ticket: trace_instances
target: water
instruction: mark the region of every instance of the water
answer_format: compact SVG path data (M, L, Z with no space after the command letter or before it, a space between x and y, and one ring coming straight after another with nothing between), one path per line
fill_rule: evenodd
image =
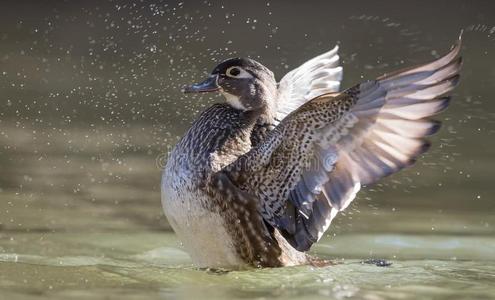
M426 235L418 234L351 234L331 239L327 238L313 251L320 256L335 259L335 265L323 268L315 268L307 266L260 270L224 272L199 270L191 266L189 258L178 246L178 242L172 233L135 232L92 233L24 234L17 236L12 240L2 238L1 247L5 250L0 256L1 267L0 282L4 299L23 299L33 297L56 299L79 299L110 296L125 299L144 298L153 299L186 298L230 299L235 298L270 298L341 299L345 298L370 299L415 299L419 297L441 299L488 299L494 295L495 268L493 261L495 242L494 236L454 236L447 234ZM390 257L391 267L382 267L362 263L361 257Z
M324 2L290 4L274 1L257 7L244 2L157 1L153 3L104 1L79 3L11 1L0 4L0 180L0 299L159 299L202 298L221 299L245 298L268 299L492 299L495 295L495 187L492 182L495 175L495 105L492 97L495 78L495 10L490 2L437 1L425 9L421 5L390 2L370 3L348 1L339 4ZM168 152L199 112L219 98L214 96L184 97L179 91L182 85L198 81L218 60L237 55L249 55L268 65L280 77L289 69L340 42L345 73L343 87L409 64L424 62L447 50L462 28L464 32L462 79L449 109L439 117L445 126L432 140L432 149L414 166L361 193L348 210L337 218L323 240L312 249L313 254L335 261L335 265L323 268L302 267L228 272L194 269L161 212L159 186L161 170ZM385 268L361 262L368 259L385 259L393 264Z

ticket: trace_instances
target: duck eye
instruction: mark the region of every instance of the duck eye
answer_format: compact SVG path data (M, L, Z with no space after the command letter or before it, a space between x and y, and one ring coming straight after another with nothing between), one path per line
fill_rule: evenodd
M237 67L231 67L227 69L226 74L227 76L232 77L238 77L240 75L241 71L241 69Z

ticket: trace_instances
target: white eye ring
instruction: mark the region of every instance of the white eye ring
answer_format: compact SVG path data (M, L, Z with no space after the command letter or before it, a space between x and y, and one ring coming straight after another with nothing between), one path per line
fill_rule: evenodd
M253 78L253 76L248 72L242 68L237 66L234 66L230 67L226 70L225 75L232 78Z

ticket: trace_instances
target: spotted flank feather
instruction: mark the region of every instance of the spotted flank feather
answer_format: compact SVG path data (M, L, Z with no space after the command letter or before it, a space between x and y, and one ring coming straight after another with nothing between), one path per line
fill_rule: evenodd
M265 139L224 170L239 188L253 195L259 200L258 207L265 222L278 230L295 249L306 252L323 235L338 212L347 208L362 186L369 185L414 163L417 158L428 149L429 143L425 138L439 130L440 123L429 118L447 108L450 98L446 96L458 83L461 64L459 41L448 54L433 62L382 76L373 81L365 82L340 93L327 94L338 87L341 73L335 77L335 83L321 84L315 78L308 84L309 90L288 88L288 99L300 98L300 102L290 100L295 105L303 105L291 112L292 107L279 110L281 116L287 116L270 132ZM301 67L311 69L322 64L328 65L327 74L340 72L335 62L336 52L335 48L320 60L310 61ZM288 82L298 82L298 68L287 75L281 82L281 87ZM308 101L307 97L312 97L315 92L325 94Z
M257 209L257 200L251 195L235 186L224 172L217 172L213 177L208 191L213 194L211 198L219 200L217 206L228 220L226 220L229 225L227 229L231 235L235 236L238 243L236 249L239 255L243 260L251 265L258 267L268 267L281 266L279 258L281 254L281 250L279 245L272 234L266 226ZM232 213L224 213L228 211Z

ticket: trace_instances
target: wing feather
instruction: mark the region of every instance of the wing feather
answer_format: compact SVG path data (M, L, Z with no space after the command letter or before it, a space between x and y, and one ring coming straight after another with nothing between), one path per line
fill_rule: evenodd
M282 99L286 105L278 109L282 116L288 115L269 134L265 140L228 167L230 177L242 189L255 194L260 201L260 212L266 222L279 230L293 247L301 251L306 250L322 236L338 212L348 207L362 186L371 184L412 164L431 145L425 138L439 130L440 123L429 118L447 107L450 97L442 97L458 84L461 64L459 41L450 52L434 62L385 75L374 81L365 82L338 94L325 94L308 101L305 97L313 92L330 88L322 75L321 80L312 76L309 81L303 74L342 74L337 71L321 72L320 67L336 68L336 49L307 63L286 75L281 83L281 87L288 86ZM306 83L309 89L297 84Z
M335 46L333 49L314 58L306 62L297 68L291 71L284 76L279 83L279 93L277 107L277 119L281 120L293 111L309 100L323 94L337 92L340 87L340 83L342 79L343 69L339 65L338 46Z
M438 60L431 63L380 77L377 81L382 88L386 90L386 99L384 104L375 116L375 121L361 119L358 123L363 122L374 123L364 131L360 130L360 138L353 138L353 150L349 154L340 153L335 170L324 187L329 190L335 181L341 190L339 194L328 195L331 202L336 201L330 197L337 198L336 202L345 204L336 207L340 210L344 209L354 198L355 184L366 185L372 184L380 179L414 163L417 157L428 150L430 143L424 138L440 130L440 122L428 118L445 109L449 103L450 97L439 97L449 92L458 84L459 78L458 74L462 63L459 53L460 49L460 40L448 54ZM363 112L356 104L356 108L351 109L351 113L356 114ZM368 117L373 116L373 112L369 111L358 117ZM347 178L346 185L341 184L342 178ZM349 180L349 173L354 174L353 180Z

